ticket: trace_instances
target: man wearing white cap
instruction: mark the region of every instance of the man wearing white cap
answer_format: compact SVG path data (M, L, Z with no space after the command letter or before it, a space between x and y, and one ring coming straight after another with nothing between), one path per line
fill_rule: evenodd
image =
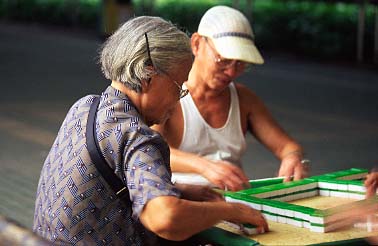
M274 120L262 101L250 90L244 85L232 81L241 75L249 64L262 64L264 60L255 46L253 33L247 18L239 11L226 6L217 6L208 10L202 18L197 32L192 35L191 40L192 51L195 57L194 62L187 81L184 85L190 92L188 96L180 100L169 120L162 124L154 127L165 137L171 148L171 165L174 181L180 183L211 184L220 188L236 191L249 186L248 179L241 168L241 158L246 149L245 135L249 131L281 160L281 164L278 175L286 177L286 181L292 177L296 180L307 176L307 170L303 164L303 154L302 147L286 134Z

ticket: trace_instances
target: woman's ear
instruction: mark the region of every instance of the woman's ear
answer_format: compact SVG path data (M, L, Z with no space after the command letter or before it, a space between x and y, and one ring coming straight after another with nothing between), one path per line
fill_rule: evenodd
M156 73L155 69L152 65L149 65L145 66L144 70L145 68L145 70L148 74L152 74Z
M144 68L146 71L149 77L145 79L141 80L142 90L144 92L146 92L147 91L150 84L154 75L156 74L155 69L152 65L149 65Z
M196 32L197 33L193 33L191 37L191 46L192 52L194 56L197 56L198 52L201 39L201 36Z
M141 80L142 92L143 93L145 93L149 91L150 85L153 79L152 80L152 75L151 77Z

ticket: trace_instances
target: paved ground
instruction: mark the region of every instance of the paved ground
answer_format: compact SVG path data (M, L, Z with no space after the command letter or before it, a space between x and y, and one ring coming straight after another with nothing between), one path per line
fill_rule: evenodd
M5 23L0 23L0 79L1 83L0 114L0 213L15 219L27 227L31 227L34 208L35 192L41 167L67 110L76 99L88 93L100 93L107 85L100 72L96 57L101 41L94 35L36 26ZM378 164L378 69L332 64L321 61L316 62L280 54L267 54L263 53L266 60L266 65L254 67L240 79L261 96L276 118L285 129L305 147L308 157L312 159L313 174L317 174L354 167L370 168ZM243 162L250 178L270 177L274 175L279 164L275 158L252 138L248 137L250 146Z

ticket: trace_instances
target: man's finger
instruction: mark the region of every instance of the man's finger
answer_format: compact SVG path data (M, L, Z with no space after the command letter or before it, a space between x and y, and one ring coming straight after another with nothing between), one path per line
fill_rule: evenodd
M284 182L288 182L292 180L293 176L291 175L285 175L284 178Z
M298 180L302 179L303 175L303 171L302 168L298 167L296 169L295 167L294 176L294 180Z

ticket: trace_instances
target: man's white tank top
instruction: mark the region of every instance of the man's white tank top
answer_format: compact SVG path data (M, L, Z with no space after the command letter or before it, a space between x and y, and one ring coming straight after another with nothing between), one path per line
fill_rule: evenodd
M241 167L241 157L246 149L246 140L241 127L239 101L236 89L234 83L230 83L229 87L231 98L231 102L227 120L223 127L217 128L213 128L204 120L197 108L190 94L180 100L181 107L183 112L184 128L183 137L180 145L178 149L186 152L190 152L204 157L210 160L223 160L228 161L236 165ZM172 180L179 183L185 183L209 185L210 183L207 179L200 175L192 173L181 173L175 172L172 176Z

